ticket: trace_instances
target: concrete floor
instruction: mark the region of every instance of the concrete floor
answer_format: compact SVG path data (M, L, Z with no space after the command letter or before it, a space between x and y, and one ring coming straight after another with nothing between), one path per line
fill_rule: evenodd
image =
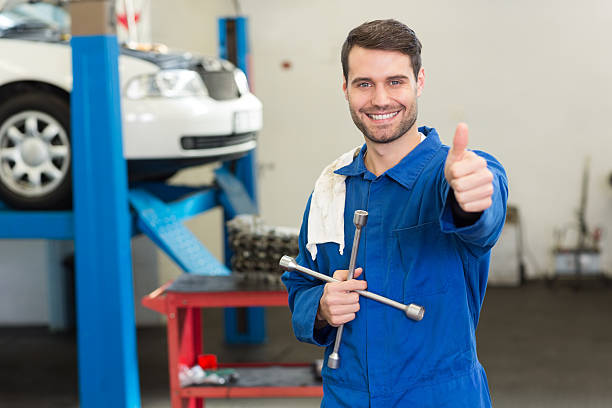
M597 282L586 282L578 292L562 282L551 289L536 281L521 288L489 288L487 294L478 331L479 357L487 372L495 408L564 408L612 408L612 325L609 318L612 307L612 289ZM74 333L50 333L44 328L0 328L0 407L78 407L75 340ZM222 314L220 310L207 310L204 319L205 351L217 354L221 361L314 361L322 352L316 347L298 343L292 336L288 310L281 308L271 308L267 311L270 341L263 346L230 347L223 344ZM144 328L138 330L138 340L142 407L169 407L165 332L164 328ZM267 407L319 407L319 399L223 400L207 400L206 408Z

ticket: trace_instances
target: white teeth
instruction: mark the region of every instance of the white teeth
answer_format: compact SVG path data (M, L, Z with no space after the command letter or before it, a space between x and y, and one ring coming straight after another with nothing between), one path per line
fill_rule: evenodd
M380 120L387 119L393 117L399 113L399 112L400 111L386 114L377 115L373 114L368 114L369 117L375 120Z

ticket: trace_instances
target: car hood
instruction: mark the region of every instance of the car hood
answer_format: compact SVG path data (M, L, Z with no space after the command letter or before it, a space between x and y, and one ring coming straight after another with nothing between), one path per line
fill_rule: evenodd
M188 52L173 52L163 53L151 51L144 51L126 47L121 47L121 54L144 60L152 63L163 69L194 69L199 67L203 67L205 71L233 71L235 67L231 62L214 57L204 56Z
M59 23L52 22L39 18L36 12L20 13L12 9L23 3L29 3L33 0L0 0L0 11L6 9L14 15L3 19L0 13L0 38L15 39L63 44L68 45L70 37L69 26ZM150 44L121 45L121 54L127 56L146 61L155 65L161 69L194 69L208 71L232 71L236 68L230 62L213 57L207 57L187 52L165 52L166 47L162 45ZM39 0L34 0L34 3L45 3Z

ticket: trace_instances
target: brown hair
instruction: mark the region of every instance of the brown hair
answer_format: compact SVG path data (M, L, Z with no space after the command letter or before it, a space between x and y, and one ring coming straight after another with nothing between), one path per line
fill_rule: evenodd
M345 80L348 82L348 57L351 50L355 45L366 49L387 50L398 51L410 57L414 73L416 79L421 66L421 50L422 46L414 31L399 21L392 19L378 20L364 23L350 31L342 47L341 56L342 67Z

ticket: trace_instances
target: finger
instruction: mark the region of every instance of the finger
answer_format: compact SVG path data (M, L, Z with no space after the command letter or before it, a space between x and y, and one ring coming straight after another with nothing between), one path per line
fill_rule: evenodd
M349 271L347 270L336 270L333 275L333 278L338 280L341 281L345 281L347 280ZM356 268L354 272L354 274L353 278L357 278L358 277L362 274L363 270L363 268Z
M471 190L479 187L485 185L492 184L493 179L493 175L491 171L486 168L478 171L474 173L455 179L450 183L451 187L456 192L462 192Z
M460 192L455 191L455 197L457 201L460 205L465 204L472 202L481 200L492 196L493 190L493 185L490 183L483 185L466 191Z
M466 152L462 160L453 162L449 169L450 174L453 179L459 178L475 172L479 170L487 167L487 163L485 159L477 155L473 152Z
M333 278L341 281L345 281L347 279L348 275L348 270L336 270L333 275Z
M351 281L340 282L332 283L327 284L324 291L330 298L335 300L339 296L347 296L350 294L352 296L342 303L353 302L357 302L359 295L354 291L361 290L365 290L367 286L364 281L351 280Z
M330 313L330 315L335 316L343 315L357 312L361 309L359 303L354 303L356 304L342 305L335 305L329 309Z
M365 290L367 287L367 282L363 280L357 280L353 279L348 281L342 282L340 282L340 287L339 285L340 290L346 291Z
M492 202L492 201L491 197L489 197L484 199L467 203L463 205L459 204L464 211L469 212L479 212L483 211L487 209L491 206Z
M455 160L460 160L467 148L468 142L468 128L467 124L463 123L459 123L456 128L453 140L453 145L449 153L449 157L453 158Z
M355 313L350 313L348 314L336 316L331 316L328 322L331 326L337 327L341 325L349 322L355 319L356 315Z
M336 305L341 305L354 304L359 302L359 295L354 292L348 292L343 291L339 292L332 292L328 293L325 297L323 301L326 305L330 307Z

